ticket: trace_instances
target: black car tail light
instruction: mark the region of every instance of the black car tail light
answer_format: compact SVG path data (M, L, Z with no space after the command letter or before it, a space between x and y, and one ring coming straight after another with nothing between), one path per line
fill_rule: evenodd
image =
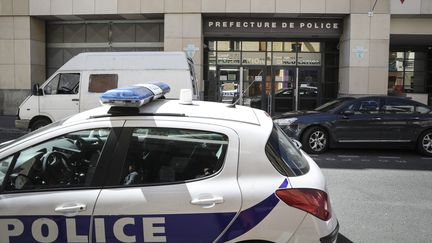
M288 205L299 209L311 214L320 219L326 221L331 218L331 207L329 199L327 193L323 191L315 189L281 189L276 191L276 195L284 202Z

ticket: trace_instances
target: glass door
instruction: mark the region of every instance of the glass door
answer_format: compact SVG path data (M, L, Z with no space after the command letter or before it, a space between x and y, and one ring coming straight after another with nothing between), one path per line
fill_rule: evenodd
M218 67L217 72L218 70L218 83L220 88L219 89L219 100L220 102L229 103L233 103L239 95L240 87L240 68L238 67Z
M299 67L298 76L298 110L311 110L317 107L320 89L320 67Z
M247 67L242 67L243 71L243 81L241 85L241 90L243 90L243 95L242 95L240 104L242 104L246 106L250 106L256 108L262 109L266 108L263 105L267 103L267 99L265 99L263 93L271 89L271 82L268 86L264 83L265 71L264 67L249 67L245 66ZM264 88L263 87L264 84Z
M294 109L295 96L294 96L296 76L296 67L273 67L274 87L274 92L273 96L274 98L274 102L273 109L268 113L272 114L281 113L291 111Z

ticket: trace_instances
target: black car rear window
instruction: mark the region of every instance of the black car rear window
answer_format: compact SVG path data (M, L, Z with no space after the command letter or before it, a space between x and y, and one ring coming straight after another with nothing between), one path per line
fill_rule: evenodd
M295 146L289 137L276 125L274 125L270 136L267 142L265 149L266 154L268 158L278 171L280 173L286 176L292 177L293 176L298 176L306 174L309 170L309 165L306 159L302 154L299 149Z

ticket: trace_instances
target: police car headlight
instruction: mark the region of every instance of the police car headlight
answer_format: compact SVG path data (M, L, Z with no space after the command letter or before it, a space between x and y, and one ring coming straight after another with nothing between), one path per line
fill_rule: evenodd
M274 122L280 126L289 126L294 123L297 119L298 118L287 118L285 119L278 119L274 121Z

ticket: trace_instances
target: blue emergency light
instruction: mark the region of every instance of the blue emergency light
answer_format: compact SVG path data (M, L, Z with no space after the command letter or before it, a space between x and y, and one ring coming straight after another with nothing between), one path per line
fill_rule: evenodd
M152 101L152 100L160 98L170 91L170 87L166 83L160 82L153 82L155 83L141 84L120 88L112 89L105 92L100 98L101 103L113 106L130 107L139 107Z

